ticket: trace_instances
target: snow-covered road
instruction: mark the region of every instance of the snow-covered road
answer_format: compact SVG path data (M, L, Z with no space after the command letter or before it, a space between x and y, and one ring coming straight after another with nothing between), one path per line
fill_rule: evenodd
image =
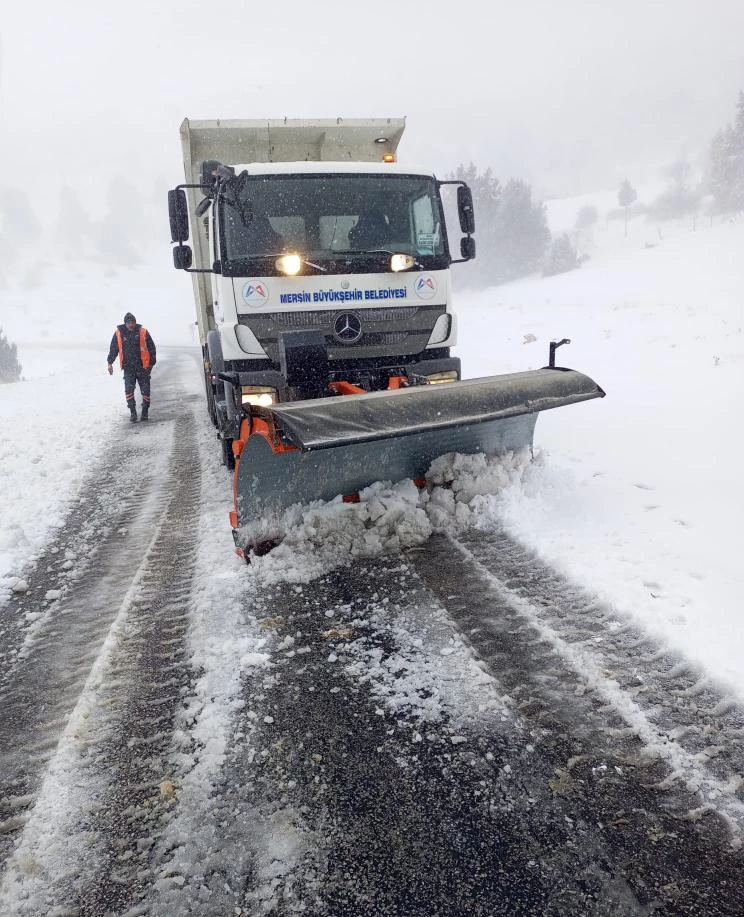
M608 398L540 416L534 456L447 459L438 464L423 495L411 483L375 484L360 503L296 506L286 515L284 544L248 568L233 556L227 517L231 491L203 405L198 353L164 349L154 376L153 423L131 428L118 380L105 375L105 344L124 302L164 282L148 265L116 280L110 314L89 309L89 327L71 328L58 304L80 302L89 266L50 268L49 285L35 292L0 290L3 325L19 343L27 381L0 387L0 850L3 861L0 913L27 914L402 914L739 914L741 909L744 712L744 620L740 614L742 478L738 466L744 351L742 300L744 225L721 223L697 230L631 227L630 238L600 238L591 262L567 276L529 279L458 299L462 364L470 376L542 366L549 338L573 337L561 359L596 378ZM86 330L99 352L82 350L76 336ZM47 347L31 332L41 322Z
M173 352L160 366L158 414L151 426L131 428L124 418L69 510L68 525L26 573L29 587L2 606L4 636L0 714L0 820L3 862L0 911L16 914L200 914L433 915L678 913L736 914L742 887L742 709L706 673L594 596L557 574L502 530L474 528L450 489L436 489L422 505L416 488L375 486L360 505L309 508L294 530L306 556L290 543L249 569L230 559L231 540L224 516L230 488L202 407L195 355ZM480 485L504 486L524 473L524 460L513 456L480 469ZM464 463L454 484L462 497L469 478ZM346 538L357 552L339 552Z

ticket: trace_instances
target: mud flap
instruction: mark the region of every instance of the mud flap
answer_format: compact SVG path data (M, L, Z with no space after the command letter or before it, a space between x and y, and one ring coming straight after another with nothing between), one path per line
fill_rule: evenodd
M358 395L339 396L282 404L261 412L282 440L282 448L278 451L265 436L251 434L243 444L235 475L236 519L238 527L296 504L354 493L379 480L422 479L434 459L449 452L498 454L531 446L538 412L603 396L604 392L591 378L569 369L548 368L522 373Z

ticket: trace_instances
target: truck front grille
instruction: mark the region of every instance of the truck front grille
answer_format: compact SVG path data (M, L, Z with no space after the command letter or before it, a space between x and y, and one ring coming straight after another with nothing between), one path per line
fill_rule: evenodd
M445 305L433 305L369 308L354 308L351 303L348 308L324 310L240 314L239 322L250 328L274 364L279 365L279 335L288 330L317 330L322 334L327 346L329 359L335 360L384 358L419 354L425 349L437 319L445 312ZM354 344L344 344L334 337L334 320L342 312L354 312L362 322L362 336Z
M341 311L357 311L366 323L393 322L398 323L409 320L419 311L419 307L408 307L355 310L352 303L349 309L339 309L331 312L327 310L317 311L269 313L266 317L281 325L291 327L296 329L314 327L330 327L334 315Z
M394 345L402 343L408 339L409 335L405 332L390 332L386 333L375 333L364 335L359 343L363 347L368 347L386 345Z

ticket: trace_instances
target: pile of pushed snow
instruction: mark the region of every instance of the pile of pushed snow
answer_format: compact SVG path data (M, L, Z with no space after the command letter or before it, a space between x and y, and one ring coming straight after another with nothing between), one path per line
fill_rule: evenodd
M427 483L432 487L424 497L426 512L435 532L461 531L477 520L483 506L484 498L497 495L511 488L519 488L530 462L531 452L526 448L516 452L508 452L497 457L482 454L466 455L453 453L442 456L433 462L427 474Z
M264 582L306 582L357 557L372 557L384 551L398 550L423 543L429 538L432 528L422 504L418 488L409 479L398 483L378 482L360 492L360 502L355 504L343 503L341 496L329 502L315 501L309 504L295 504L278 516L242 528L241 533L249 543L260 543L267 540L280 541L279 546L263 557L251 557L252 570Z
M266 556L251 558L251 567L263 582L307 582L358 557L370 557L424 544L432 533L460 530L470 524L479 512L483 496L497 494L506 488L519 485L530 460L529 449L497 456L448 454L435 460L427 474L427 488L421 490L409 479L395 483L378 482L361 491L359 503L344 503L340 496L329 502L317 501L304 505L296 503L279 516L244 527L241 532L252 544L272 539L281 543Z

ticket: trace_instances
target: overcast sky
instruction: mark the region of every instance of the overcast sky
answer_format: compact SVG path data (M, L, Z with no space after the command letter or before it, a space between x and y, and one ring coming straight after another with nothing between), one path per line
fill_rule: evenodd
M64 2L16 2L4 10L0 35L0 184L23 186L45 176L94 187L107 175L123 171L149 193L176 183L182 175L178 129L181 118L256 117L408 116L399 159L432 166L442 175L464 160L492 166L499 177L520 176L532 181L542 195L573 193L611 186L625 173L638 182L654 177L648 171L682 153L695 154L706 147L713 131L732 118L738 91L744 87L744 1L736 0L498 0L494 2L296 2L275 3L178 0L107 2L103 0L71 0Z

